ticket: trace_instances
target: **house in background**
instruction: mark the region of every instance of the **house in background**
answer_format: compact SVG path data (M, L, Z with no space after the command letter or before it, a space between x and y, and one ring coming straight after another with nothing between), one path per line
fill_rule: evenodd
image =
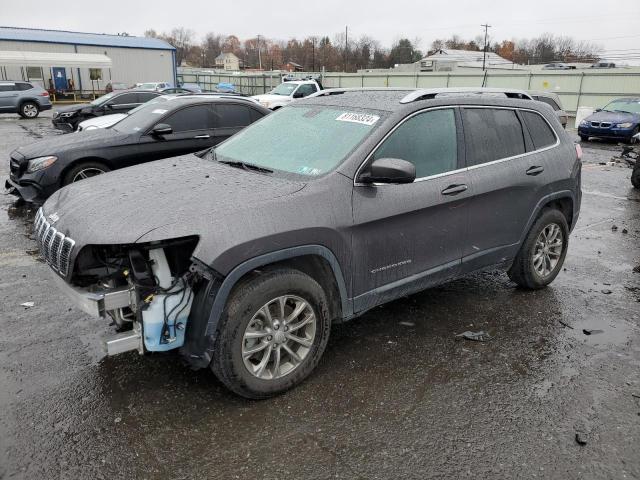
M289 72L299 72L303 71L303 66L291 61L290 61L286 63L285 63L282 69L283 70Z
M227 71L239 71L241 67L241 62L239 58L234 54L230 52L225 52L227 53L222 53L215 58L215 68L220 69Z
M468 69L483 68L484 51L475 51L448 49L441 49L432 54L425 57L414 64L414 69L422 72L451 71ZM522 69L522 66L514 63L500 56L493 52L486 52L485 69Z

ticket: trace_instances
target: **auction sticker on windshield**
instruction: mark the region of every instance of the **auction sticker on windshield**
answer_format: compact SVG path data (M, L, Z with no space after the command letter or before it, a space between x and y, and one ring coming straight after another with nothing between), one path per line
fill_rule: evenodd
M337 121L349 122L362 124L370 126L374 125L380 118L379 116L367 114L353 113L345 112L336 118Z

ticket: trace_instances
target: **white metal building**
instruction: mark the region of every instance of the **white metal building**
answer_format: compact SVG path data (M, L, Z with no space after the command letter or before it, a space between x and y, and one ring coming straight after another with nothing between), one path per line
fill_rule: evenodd
M76 90L104 89L105 85L111 81L125 83L129 85L146 82L163 82L176 83L175 48L162 40L153 38L63 31L6 27L0 27L0 80L26 80L41 84L45 88L50 87L50 79L56 89L69 89L69 79ZM15 59L22 55L26 61L35 63L18 65ZM37 51L57 55L37 55Z

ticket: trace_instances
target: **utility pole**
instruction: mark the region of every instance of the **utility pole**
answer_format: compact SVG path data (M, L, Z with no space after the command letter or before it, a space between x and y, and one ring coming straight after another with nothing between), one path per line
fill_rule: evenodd
M483 64L483 71L485 71L486 61L487 48L488 30L491 26L492 25L485 24L481 25L485 30L484 43Z
M344 63L344 71L346 74L347 70L347 65L348 45L348 26L346 26L345 29L345 44Z
M315 46L316 38L314 35L312 38L312 72L315 72Z
M258 45L258 53L259 65L259 69L262 70L261 54L260 43L260 35L257 35Z

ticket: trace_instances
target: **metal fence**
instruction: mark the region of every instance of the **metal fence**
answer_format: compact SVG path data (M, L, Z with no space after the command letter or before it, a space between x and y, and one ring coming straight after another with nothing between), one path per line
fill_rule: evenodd
M555 92L560 96L564 109L569 112L576 112L578 105L596 108L602 107L614 98L625 96L640 96L640 68L600 70L546 71L490 71L486 73L450 72L423 73L419 72L349 73L322 73L322 81L325 88L342 87L395 87L418 88L456 87L476 87L480 86L514 88ZM191 71L178 73L179 82L197 83L206 90L213 90L219 82L233 83L238 91L251 95L265 93L281 83L281 73L247 74L225 74Z

